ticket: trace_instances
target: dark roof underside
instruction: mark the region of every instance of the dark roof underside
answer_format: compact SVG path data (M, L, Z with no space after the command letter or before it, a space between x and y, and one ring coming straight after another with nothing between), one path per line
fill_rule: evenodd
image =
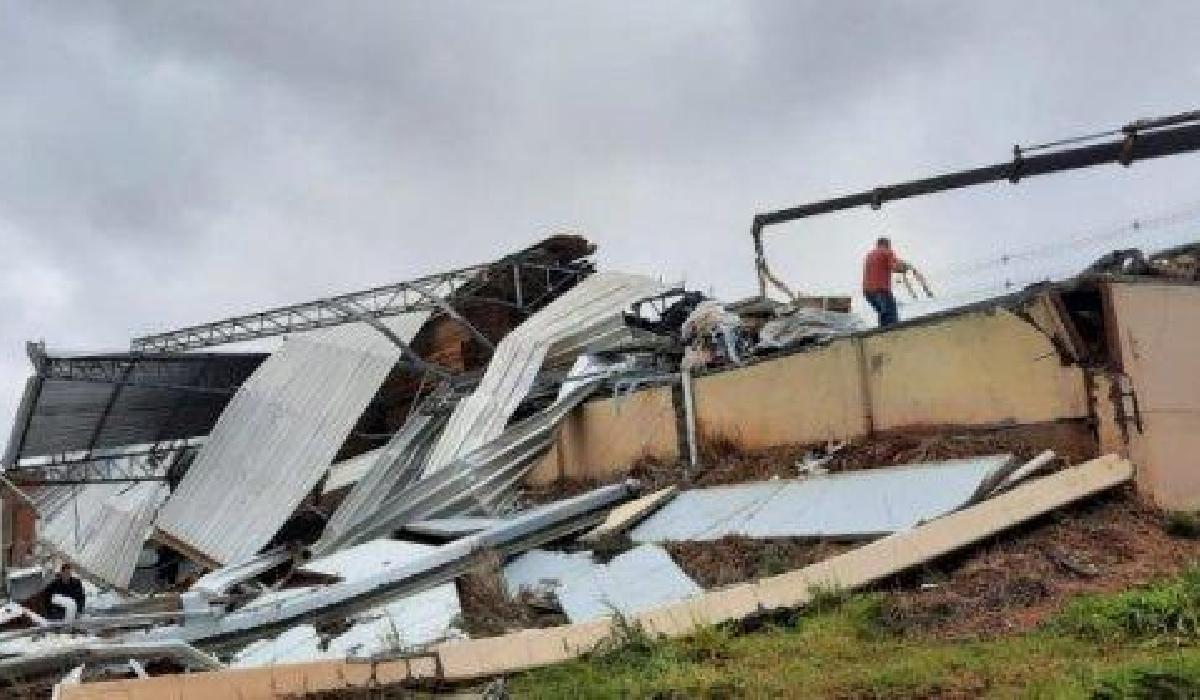
M63 357L43 356L35 360L37 373L28 380L4 461L13 467L18 460L155 443L207 435L235 391L267 356L262 353L170 353L142 354L118 353L114 354Z

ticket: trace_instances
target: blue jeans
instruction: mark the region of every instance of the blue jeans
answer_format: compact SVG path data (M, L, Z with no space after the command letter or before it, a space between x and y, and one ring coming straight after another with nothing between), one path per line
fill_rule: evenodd
M896 299L891 291L865 291L863 295L878 315L878 327L886 327L897 323L899 319Z

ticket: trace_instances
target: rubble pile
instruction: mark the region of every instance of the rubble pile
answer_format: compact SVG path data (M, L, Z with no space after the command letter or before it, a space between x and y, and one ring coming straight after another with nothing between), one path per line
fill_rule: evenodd
M71 354L30 347L34 367L5 464L5 510L15 512L0 625L0 680L14 693L56 689L61 698L87 698L107 680L158 693L200 677L250 698L264 686L334 694L365 672L375 686L481 679L578 656L609 636L614 621L634 620L656 634L685 634L695 626L803 606L822 585L889 591L885 611L898 629L946 627L956 634L1029 626L1068 595L1139 582L1183 564L1200 545L1163 534L1162 514L1130 493L1133 466L1101 445L1134 424L1128 413L1101 414L1085 392L1100 382L1067 349L1089 301L1050 302L1042 289L967 319L978 324L1006 323L1020 362L1080 380L1023 414L986 394L987 418L946 425L902 415L909 386L887 384L886 370L902 356L893 346L869 354L847 298L796 297L787 305L763 299L727 304L644 276L595 270L589 242L559 236L494 262L400 284L138 339L129 354ZM713 428L747 392L722 388L748 377L764 378L762 426L746 417L740 432ZM793 424L770 413L788 410L789 393L824 396L830 416L808 414L807 440L790 439ZM679 440L618 454L616 445L632 433L652 432L638 410L653 410ZM960 402L974 366L960 362L965 380L937 382L935 403ZM269 352L214 353L201 350L244 339L274 342ZM82 609L58 594L79 579L85 593ZM891 391L892 409L873 410L872 393ZM795 366L811 360L823 369L798 381ZM832 366L853 379L819 387ZM1061 404L1076 412L1064 418L1045 408ZM1032 357L1020 343L1051 350Z

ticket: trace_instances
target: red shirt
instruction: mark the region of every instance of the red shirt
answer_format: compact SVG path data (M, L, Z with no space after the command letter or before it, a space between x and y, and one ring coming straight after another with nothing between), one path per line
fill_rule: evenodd
M898 262L898 258L892 249L877 246L868 253L865 260L863 278L863 291L890 291L892 284L892 273Z

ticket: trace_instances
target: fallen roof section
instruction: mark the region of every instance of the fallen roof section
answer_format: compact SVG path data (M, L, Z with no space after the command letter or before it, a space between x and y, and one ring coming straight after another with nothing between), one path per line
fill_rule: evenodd
M43 512L37 539L74 564L82 572L122 590L128 589L144 544L151 532L155 515L168 495L167 484L158 480L125 484L111 483L48 487L38 494L39 500L48 504L53 503L58 507Z
M414 560L382 568L371 575L315 589L302 595L278 594L266 605L259 599L253 607L217 617L204 616L180 626L161 626L136 635L132 639L182 639L212 647L228 647L281 632L297 624L337 620L371 609L402 596L414 595L450 581L469 567L473 556L488 549L510 554L525 551L573 532L593 526L614 505L629 499L639 489L636 481L607 486L531 510L480 533L431 549L429 553Z
M536 458L548 449L560 422L570 411L594 393L602 383L602 378L593 378L576 387L543 410L510 427L497 437L430 474L415 479L422 462L414 457L414 449L424 452L430 435L425 426L416 426L410 438L408 424L386 448L370 473L359 481L327 524L321 538L312 548L318 554L387 535L414 521L481 511L491 516L533 464Z
M156 525L167 537L191 553L221 564L246 560L262 549L323 475L364 410L402 354L401 348L367 324L352 324L291 337L244 384L222 416L181 483L161 511ZM429 312L418 312L381 320L402 340L410 341L429 317Z
M952 511L967 502L986 477L1012 460L1009 454L900 467L871 469L791 480L781 480L692 490L683 492L631 531L631 537L635 542L692 541L716 540L731 535L759 538L780 537L829 537L866 538L889 534Z

